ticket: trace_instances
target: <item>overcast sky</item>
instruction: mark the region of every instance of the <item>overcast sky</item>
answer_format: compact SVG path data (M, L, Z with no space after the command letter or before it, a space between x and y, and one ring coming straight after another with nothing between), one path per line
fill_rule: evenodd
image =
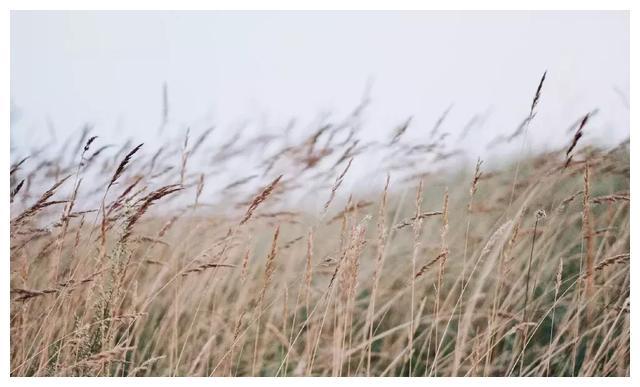
M472 154L481 154L488 138L513 131L527 113L541 74L548 69L548 76L535 125L534 145L550 146L567 142L566 128L578 117L595 108L601 108L587 139L614 142L629 136L628 98L629 90L629 17L627 12L128 12L11 12L11 98L15 111L11 145L24 151L24 144L41 145L52 140L51 125L59 141L87 122L93 123L99 135L112 143L130 137L147 142L157 141L157 129L161 121L163 81L168 83L171 125L169 131L182 132L186 126L233 123L247 118L275 124L287 122L292 116L309 121L321 112L346 113L358 103L368 79L373 79L372 100L365 129L374 139L389 135L395 124L413 115L412 136L425 132L448 106L453 106L443 130L458 133L474 114L488 112L488 120L465 140Z

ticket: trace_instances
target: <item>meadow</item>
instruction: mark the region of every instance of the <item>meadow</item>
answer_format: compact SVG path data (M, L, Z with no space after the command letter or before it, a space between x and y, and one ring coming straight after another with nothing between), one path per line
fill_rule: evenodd
M587 113L566 131L566 147L512 160L499 168L485 169L485 159L461 170L447 162L457 155L446 146L445 115L416 142L405 138L411 120L392 128L387 141L369 141L358 123L366 108L366 100L341 122L320 122L299 140L292 140L286 127L277 136L234 136L227 142L214 145L215 129L194 130L156 150L132 141L110 148L90 126L60 147L26 155L12 154L10 240L11 376L629 376L630 239L629 142L606 148L582 141L591 117ZM344 188L352 167L371 153L383 155L380 165L372 166L368 181L378 189L349 192ZM530 112L511 136L498 138L495 143L521 142L531 135L542 96L544 77L534 94ZM245 165L230 184L219 184L217 174L237 170L238 161L249 155L257 162ZM296 205L291 199L312 193L323 199L311 206Z

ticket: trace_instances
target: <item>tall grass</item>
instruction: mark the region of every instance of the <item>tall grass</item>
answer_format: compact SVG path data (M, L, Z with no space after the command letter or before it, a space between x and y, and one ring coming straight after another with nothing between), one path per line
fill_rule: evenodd
M480 165L460 175L446 162L457 153L436 136L449 112L445 111L424 143L404 140L412 120L402 123L385 142L369 141L360 129L365 102L342 122L323 122L305 139L290 138L288 129L279 135L248 138L240 133L218 147L205 142L213 129L207 127L190 147L188 135L153 152L129 142L111 156L87 128L79 138L76 153L53 149L17 159L11 168L11 376L236 376L245 375L268 376L492 376L624 376L629 374L629 141L607 150L578 142L589 126L586 114L565 148L517 160L514 164L487 170ZM370 154L383 155L380 165L370 165L368 179L376 192L349 191L344 187L352 167L367 161ZM536 90L529 116L512 136L532 135L545 77ZM237 167L238 160L252 160L253 169L222 184L221 173ZM318 202L302 206L291 198L309 195Z

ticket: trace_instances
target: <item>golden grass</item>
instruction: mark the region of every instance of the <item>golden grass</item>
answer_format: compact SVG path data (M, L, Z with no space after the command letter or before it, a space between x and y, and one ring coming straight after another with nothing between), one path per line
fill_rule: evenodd
M207 145L208 127L189 148L188 136L147 156L141 147L127 144L113 155L90 149L101 140L84 130L75 156L35 154L18 160L11 168L11 376L172 376L293 376L508 376L624 376L629 374L629 142L609 150L578 144L590 115L581 121L567 148L519 160L515 164L486 170L479 159L474 169L458 173L446 163L456 150L445 150L444 137L422 144L405 142L410 120L399 126L387 142L358 140L361 107L339 124L325 123L303 140L264 136L258 140L236 136L218 148ZM370 170L369 180L379 192L345 192L350 167L367 158L366 152L389 155ZM260 159L247 176L234 176L229 184L217 182L216 174L237 157ZM525 133L538 109L544 79L543 75L524 127L515 134ZM290 198L315 193L319 200L316 206L294 205ZM188 162L197 152L211 164ZM437 121L432 137L441 129L449 110Z

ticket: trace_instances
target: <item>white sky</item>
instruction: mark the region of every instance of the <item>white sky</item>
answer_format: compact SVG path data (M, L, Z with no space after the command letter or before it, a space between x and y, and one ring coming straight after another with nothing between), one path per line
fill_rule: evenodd
M576 118L597 107L601 110L587 134L587 139L614 142L629 136L629 111L616 89L629 96L629 16L627 12L173 12L126 12L11 12L11 98L18 111L12 130L12 145L17 149L45 144L52 139L46 123L52 122L59 141L89 121L106 143L120 143L128 136L147 143L157 141L157 129L161 119L161 91L164 80L168 83L173 134L182 133L188 124L201 129L207 123L223 124L250 118L280 124L295 116L307 122L321 112L348 113L358 102L369 77L373 77L372 103L365 128L374 139L389 135L395 125L413 114L412 136L428 133L441 112L453 103L451 114L441 129L457 133L474 114L490 110L490 116L484 127L473 132L464 144L475 155L486 151L482 145L499 133L509 134L528 113L532 97L543 70L549 71L537 117L531 129L533 145L551 146L567 142L565 130Z

